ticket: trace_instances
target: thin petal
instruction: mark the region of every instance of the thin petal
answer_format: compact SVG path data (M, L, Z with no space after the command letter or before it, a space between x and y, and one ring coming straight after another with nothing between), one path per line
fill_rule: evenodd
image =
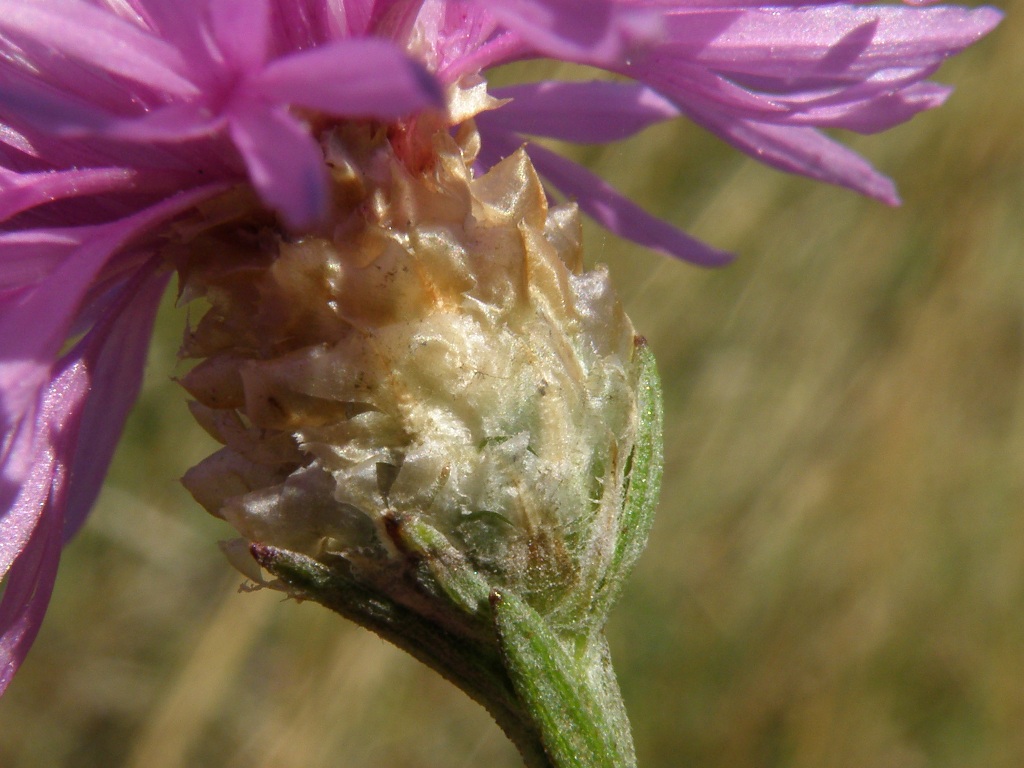
M506 0L499 3L479 3L503 25L514 32L541 53L552 58L598 65L609 64L621 58L628 41L655 35L657 15L644 9L602 0L588 0L582 9L580 0Z
M969 9L953 6L923 9L894 6L870 7L832 5L821 7L792 8L781 12L772 8L720 11L688 10L671 14L667 21L667 41L651 48L653 54L680 57L717 71L787 78L815 74L821 76L862 76L891 67L903 69L933 65L974 43L997 26L1003 14L991 8Z
M254 70L264 63L269 53L270 33L270 14L267 0L211 0L209 8L212 29L219 47L228 61L242 71Z
M69 138L100 136L141 142L160 141L180 141L210 134L222 126L224 122L202 104L176 103L141 112L134 103L128 114L108 111L97 106L85 98L59 89L3 67L0 61L0 118L30 129Z
M759 161L778 169L851 189L890 205L899 205L900 201L893 181L877 171L863 158L843 145L828 138L812 128L776 125L732 118L712 113L692 112L690 118Z
M345 3L331 4L331 11L337 18L336 22L339 26L339 31L352 36L361 35L367 33L370 22L377 5L376 0L345 0Z
M529 155L539 173L563 194L576 201L580 209L610 231L624 238L667 255L704 266L721 266L733 260L735 256L713 248L695 239L664 221L653 216L619 193L602 179L576 164L536 144L529 144ZM509 154L524 142L518 136L488 132L483 144L492 152Z
M376 39L355 39L342 41L284 57L271 63L250 81L248 88L269 101L306 107L338 116L371 117L382 119L396 119L428 106L441 107L444 102L441 88L434 78L421 66L390 42Z
M0 262L0 292L34 285L53 272L74 248L82 244L84 232L78 231L54 231L25 230L0 233L0 253L4 254ZM0 316L6 313L6 302L0 302Z
M0 696L5 691L27 654L37 635L50 600L56 576L61 548L61 541L58 528L52 525L43 525L9 573L0 607Z
M488 127L582 143L601 143L620 140L632 135L655 123L680 116L681 112L670 101L653 90L639 84L602 81L578 82L545 81L540 83L519 85L493 90L495 98L512 100L499 109L479 114L476 122L483 128Z
M88 383L80 368L71 367L63 370L51 384L44 395L36 436L36 460L32 474L26 482L13 510L16 515L34 518L30 527L24 527L14 532L27 540L19 549L17 560L9 569L5 564L0 573L7 572L6 588L0 606L0 695L5 690L36 636L52 592L61 548L61 509L65 502L70 446L77 437L82 404L88 393ZM9 543L6 534L0 538L6 551Z
M112 115L84 98L64 91L26 76L20 72L12 71L0 61L0 119L23 127L46 132L55 132L63 129L94 130L101 128L112 119Z
M11 306L6 307L0 322L0 414L6 427L29 407L49 375L50 364L66 337L80 302L105 263L135 230L129 222L98 234L69 253L55 271Z
M79 438L75 447L66 509L64 513L64 540L70 539L85 520L100 489L130 410L138 395L157 308L169 278L168 274L146 269L123 288L121 297L67 358L65 364L79 357L88 373L90 392L83 411Z
M0 317L0 422L3 436L2 477L0 492L0 540L7 546L23 523L12 506L32 469L38 449L29 437L38 418L39 397L51 380L53 361L74 323L80 306L106 262L131 239L145 232L151 227L223 188L211 186L172 198L119 222L90 230L80 245L70 244L58 267L38 284L7 292ZM18 553L4 550L4 558L0 560L0 574L10 566L6 559ZM52 254L60 253L55 242L48 245Z
M908 120L919 111L942 103L935 86L918 82L934 72L935 66L922 69L887 70L853 84L829 82L783 82L766 78L744 78L748 81L755 80L768 93L759 93L719 75L688 63L680 63L676 68L646 78L646 82L671 98L684 110L720 113L732 117L780 124L844 128L866 132L881 130ZM929 98L925 98L923 89L929 89Z
M125 118L95 111L92 118L84 120L72 102L50 102L54 108L49 114L30 93L25 92L7 101L9 94L0 83L0 103L10 110L6 112L0 107L0 165L17 172L31 173L71 168L135 168L139 181L149 188L159 186L158 180L168 179L164 188L174 192L226 176L236 178L241 163L230 157L228 137L211 135L225 127L224 119L211 125L208 117L193 105L176 104L156 109L137 118ZM210 138L208 142L183 148L179 142L196 137ZM18 127L2 124L4 119L17 123ZM133 147L125 142L138 142ZM157 146L155 141L168 142Z
M24 416L5 437L3 459L3 477L0 483L4 513L0 516L0 580L5 575L24 549L36 528L48 497L56 460L50 442L49 428L41 414L41 402L30 403L24 410Z
M212 114L201 105L187 104L173 104L151 110L138 117L105 116L103 120L91 129L79 130L70 125L60 130L61 135L72 138L93 134L107 138L140 143L165 142L172 143L213 136L225 126L226 122L221 116Z
M115 12L167 43L177 51L182 61L187 62L189 77L201 87L211 79L216 80L219 68L223 65L223 54L217 48L208 24L196 23L202 10L197 9L193 12L183 13L181 1L151 0L108 0L107 5L112 5ZM125 9L125 3L131 3L131 10Z
M78 169L29 174L15 174L0 167L0 223L19 213L35 206L61 199L133 189L136 176L135 171L123 168L106 168Z
M32 410L31 429L31 441L19 447L24 454L18 458L30 458L29 473L17 483L17 490L0 519L0 578L7 573L22 552L35 531L53 492L52 485L61 466L70 460L69 448L76 436L77 425L88 384L81 370L63 369L41 392L39 401ZM5 462L4 485L11 481L6 474L11 462Z
M933 83L923 82L892 92L883 93L860 101L839 100L833 105L824 99L793 114L785 123L791 125L807 125L842 128L862 133L875 133L886 130L907 121L920 112L941 106L952 92L952 88Z
M327 177L320 148L305 128L283 109L271 109L259 110L255 108L233 116L230 125L231 136L245 160L252 184L267 205L280 213L289 226L298 231L313 229L326 218L329 201Z
M685 110L728 112L732 117L800 125L816 125L870 131L888 127L942 101L935 91L927 99L921 90L902 100L898 93L929 77L943 60L989 32L1001 15L991 9L940 8L921 10L895 7L877 8L830 6L787 9L678 10L667 15L667 39L639 50L616 70L655 88Z
M196 96L199 88L186 76L187 68L177 50L163 41L110 13L84 3L70 3L57 0L4 0L3 12L0 16L0 29L25 35L69 57L75 58L101 70L145 85L158 91L179 96Z

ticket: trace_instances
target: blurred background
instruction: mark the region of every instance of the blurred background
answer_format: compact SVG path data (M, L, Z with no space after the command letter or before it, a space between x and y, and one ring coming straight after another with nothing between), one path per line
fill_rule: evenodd
M643 252L590 227L588 257L609 264L629 312L659 357L666 393L666 472L662 503L651 542L607 630L644 767L1018 768L1024 764L1024 50L1024 1L1004 3L1011 15L990 39L943 67L937 78L958 88L946 106L880 137L842 137L896 179L906 203L898 210L760 167L691 125L661 127L616 147L578 150L576 156L653 211L741 257L728 269L706 271ZM187 414L183 392L170 380L185 315L168 304L155 340L146 385L92 521L66 551L50 612L31 656L0 703L0 767L455 768L520 766L517 755L481 708L434 674L370 634L312 604L297 604L269 591L238 595L241 577L226 564L215 543L232 533L193 503L176 479L214 447Z

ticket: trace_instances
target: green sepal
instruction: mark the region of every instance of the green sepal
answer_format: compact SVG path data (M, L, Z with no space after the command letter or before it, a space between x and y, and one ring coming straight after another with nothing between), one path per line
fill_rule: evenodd
M419 560L427 567L436 583L459 609L471 615L479 614L487 609L491 586L471 568L463 554L451 544L445 536L428 523L417 517L409 515L400 517L391 516L385 519L385 525L389 536L406 554Z
M653 353L644 338L638 337L636 349L638 372L638 419L637 436L632 454L622 515L619 522L619 534L613 559L616 580L621 583L632 568L647 543L659 497L663 470L663 399L661 383Z
M618 520L614 549L602 584L592 607L592 616L606 617L633 567L646 545L653 522L659 496L663 471L663 400L661 383L653 353L644 338L637 336L635 343L635 359L637 382L637 432L625 479L626 485L621 513Z
M502 656L516 691L539 728L544 747L553 764L559 768L628 768L635 765L628 728L623 732L617 714L608 712L602 698L592 687L604 682L584 673L577 661L569 654L541 616L524 601L512 593L495 590L490 597Z

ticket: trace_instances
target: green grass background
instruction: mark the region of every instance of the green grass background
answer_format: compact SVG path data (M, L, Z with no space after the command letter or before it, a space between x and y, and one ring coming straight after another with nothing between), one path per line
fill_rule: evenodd
M663 501L649 546L608 630L643 768L678 766L773 768L1018 768L1024 764L1024 39L1024 3L1015 0L1003 28L939 73L958 89L945 107L880 137L844 137L898 181L906 205L892 210L849 193L764 169L691 125L658 128L620 146L582 150L577 155L624 191L708 241L741 254L734 266L707 272L643 252L591 227L587 256L610 266L638 329L648 337L660 361L667 399L667 462ZM65 553L50 614L28 661L0 704L0 767L453 768L518 766L517 756L483 710L429 671L368 633L311 604L282 601L276 593L237 594L240 578L223 560L214 541L231 533L190 501L176 479L213 447L191 420L172 374L184 316L168 307L157 333L144 391L91 522Z

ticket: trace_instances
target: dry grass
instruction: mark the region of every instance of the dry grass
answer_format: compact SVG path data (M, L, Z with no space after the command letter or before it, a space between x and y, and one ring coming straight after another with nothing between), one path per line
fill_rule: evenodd
M605 177L708 240L743 254L735 265L714 273L659 259L592 230L588 253L612 266L630 310L661 360L668 401L667 474L662 506L650 547L609 628L643 766L946 768L1017 768L1024 761L1024 383L1024 52L1021 12L988 41L940 73L960 88L945 108L886 135L853 142L898 180L907 204L895 210L760 168L693 128L657 130L623 147L584 154ZM243 596L213 542L229 533L202 514L175 482L210 446L189 421L179 390L167 381L182 318L168 311L154 347L150 378L92 522L66 553L50 614L32 655L0 706L0 765L11 768L178 766L306 768L517 766L516 756L478 706L400 653L315 606L283 602L270 592Z

